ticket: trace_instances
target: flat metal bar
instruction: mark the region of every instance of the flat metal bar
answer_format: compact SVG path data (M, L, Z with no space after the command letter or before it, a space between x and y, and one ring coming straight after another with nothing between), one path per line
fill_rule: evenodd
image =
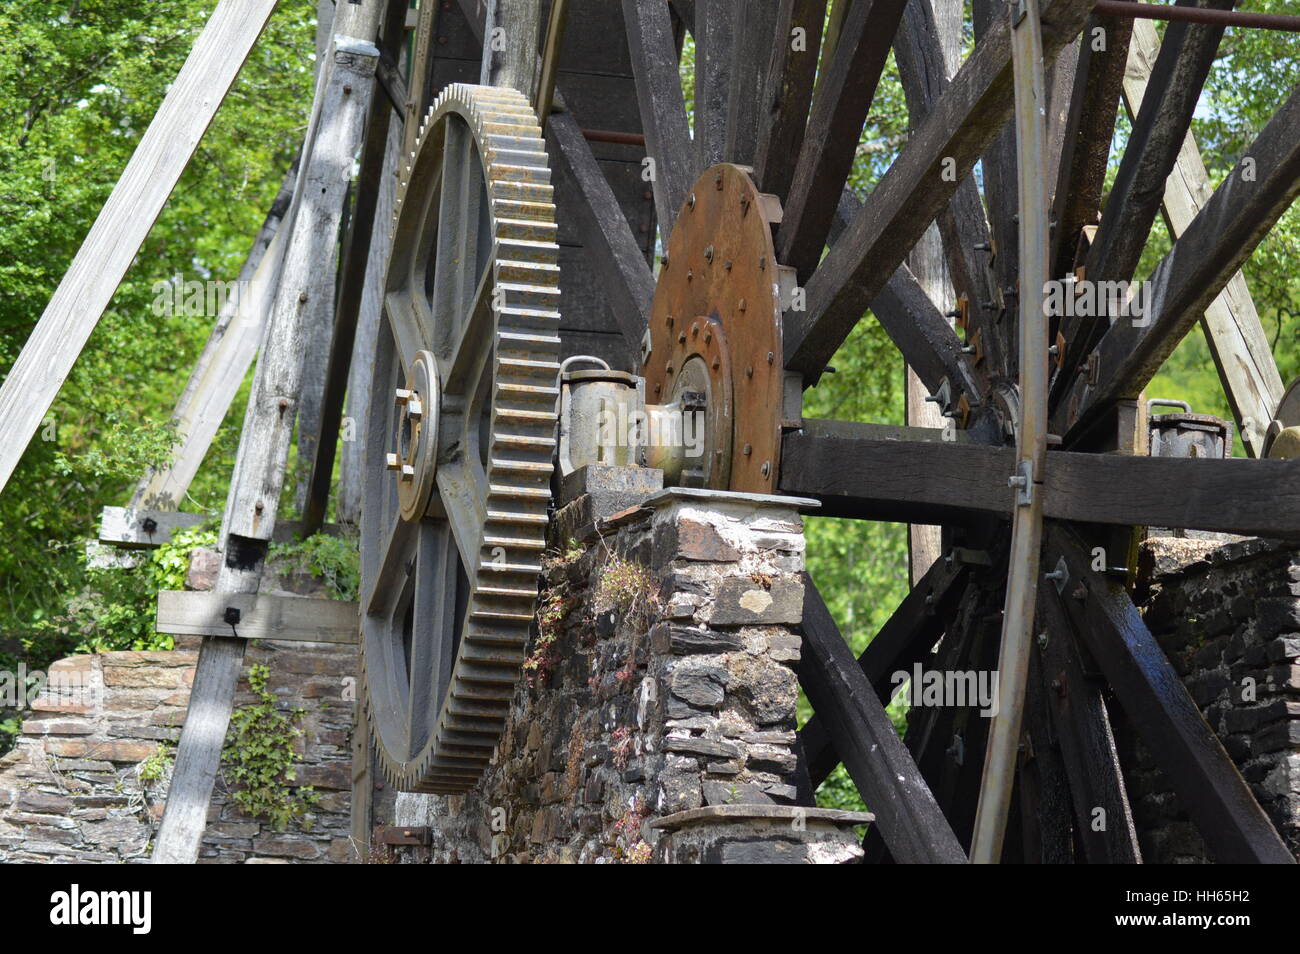
M1203 8L1148 4L1123 0L1097 0L1095 8L1098 13L1120 17L1190 22L1211 25L1266 29L1295 32L1300 32L1300 16L1283 14L1272 14L1235 11L1223 11Z
M567 0L552 0L544 41L538 85L532 103L540 124L544 130L552 108L560 54L563 44L566 22Z
M1038 0L1024 0L1021 6L1011 7L1018 193L1020 224L1020 356L1021 423L1017 439L1018 480L1023 481L1013 518L1012 539L998 673L1000 709L994 717L983 772L971 853L972 863L996 863L1001 857L1014 780L1028 675L1042 533L1044 480L1047 445L1047 324L1043 307L1043 291L1048 275L1047 259L1049 246L1046 119L1046 87L1042 29Z

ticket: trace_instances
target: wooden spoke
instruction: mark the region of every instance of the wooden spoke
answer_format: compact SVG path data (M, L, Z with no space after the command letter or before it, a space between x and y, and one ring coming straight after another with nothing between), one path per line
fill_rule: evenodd
M1052 277L1072 273L1079 235L1082 229L1097 222L1132 30L1132 20L1093 14L1084 28L1075 69L1073 93L1063 136L1064 147L1053 194L1053 218L1056 223L1052 243ZM1098 36L1104 41L1104 49L1094 49Z
M1201 323L1244 446L1250 456L1261 456L1266 431L1262 423L1272 419L1284 390L1268 336L1261 324L1243 272L1238 272L1206 311ZM1166 184L1163 201L1164 216L1172 237L1181 237L1213 192L1194 135L1187 133L1174 170ZM1147 78L1158 54L1159 40L1155 27L1147 21L1135 21L1128 69L1124 78L1124 98L1130 114L1135 117L1145 96Z
M1119 398L1136 396L1300 193L1300 90L1298 86L1155 270L1150 280L1152 292L1139 326L1130 318L1117 319L1089 357L1089 373L1079 375L1054 412L1052 432L1067 436L1077 435L1089 418Z
M979 305L997 298L997 290L988 268L991 240L982 200L972 175L962 180L949 204L939 215L938 222L951 283L957 297L965 296L973 304L971 333L979 329L986 347L987 367L1004 368L1003 347L993 330L994 311ZM907 6L894 45L899 74L907 100L910 122L914 129L920 126L950 82L950 59L940 38L940 28L931 0L913 0ZM947 8L944 15L953 16L952 8Z
M805 383L812 383L886 281L954 193L1012 111L1011 65L1008 21L997 22L956 76L836 246L828 253L807 283L807 312L788 314L785 331L786 366L805 374ZM1078 33L1090 8L1089 0L1054 0L1045 7L1043 28L1045 57L1048 62Z
M783 0L756 0L732 6L733 13L738 14L731 54L725 140L723 157L728 161L753 167L757 146L764 132L759 120L774 100L765 100L767 85L767 71L772 67L773 37L783 30L787 46L791 45L790 29L779 23ZM805 51L802 56L815 61L816 52L809 54Z
M758 127L753 162L755 182L762 191L783 196L788 193L797 160L811 102L821 35L825 16L826 0L780 0L772 36L768 64L756 119ZM803 30L805 49L797 50L792 40L796 30Z
M1223 33L1223 27L1171 22L1153 68L1143 102L1107 200L1100 225L1086 257L1086 277L1093 282L1126 281L1132 278L1160 207L1166 181L1174 167ZM1094 319L1066 317L1059 324L1068 345L1054 388L1056 398L1073 381L1073 370L1106 330L1104 324ZM1207 6L1229 10L1237 0L1208 0Z
M777 239L777 254L783 264L795 267L802 282L811 275L821 256L839 198L851 168L861 130L871 106L879 79L901 18L905 0L859 0L849 10L832 59L821 76L784 207L784 219Z
M806 420L802 431L788 433L783 440L781 492L819 498L826 515L927 523L969 523L973 512L1011 514L1014 499L1006 477L1014 471L1015 449L942 440L942 431ZM1119 526L1148 525L1300 539L1300 462L1273 460L1158 458L1053 451L1047 458L1044 491L1046 517Z
M966 857L941 809L893 726L870 683L840 635L811 579L805 575L805 600L803 612L803 652L800 663L800 681L868 806L876 815L878 828L895 859L907 863L965 863Z
M575 213L583 244L600 276L614 314L631 350L635 353L648 322L654 290L654 279L643 253L616 198L573 117L563 112L551 115L546 134L557 178L567 177L575 184L582 201L568 208Z
M733 60L732 49L738 24L732 21L736 10L733 0L697 0L697 19L694 32L695 52L694 139L697 169L705 169L724 159L729 105L736 101L729 98Z
M1063 602L1139 734L1170 781L1218 863L1295 863L1295 858L1284 843L1137 612L1122 585L1090 571L1090 556L1076 537L1060 526L1049 528L1046 552L1049 566L1063 558L1069 575L1066 587L1084 586L1085 600L1069 598Z
M1086 261L1090 280L1127 280L1132 277L1159 209L1166 179L1172 171L1223 34L1224 27L1177 22L1169 23L1139 112L1105 206L1101 224ZM1237 0L1205 0L1197 5L1214 9L1233 9Z
M858 665L882 704L888 702L895 686L891 677L898 671L910 672L914 664L928 657L954 613L969 576L967 564L938 561L911 590L858 659ZM799 733L812 786L818 787L841 760L823 718L815 712ZM804 614L805 622L809 617L809 610L819 613L825 603L809 579ZM829 617L818 615L819 625L825 628L836 625ZM836 629L836 638L842 638Z
M1073 628L1054 586L1041 585L1038 589L1038 624L1046 639L1040 638L1036 655L1039 673L1037 685L1051 715L1072 794L1078 835L1090 863L1141 863L1141 854L1110 721L1100 684L1085 673ZM1096 810L1104 810L1104 825L1098 828Z
M649 156L653 160L655 205L662 238L666 244L678 211L686 198L697 171L678 70L678 61L668 6L661 0L622 0L629 47L636 80L637 95Z

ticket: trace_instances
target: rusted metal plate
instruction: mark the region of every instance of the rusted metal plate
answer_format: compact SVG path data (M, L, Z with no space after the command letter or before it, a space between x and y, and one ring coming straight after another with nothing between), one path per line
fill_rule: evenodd
M710 442L705 487L773 494L780 446L780 417L782 404L781 271L775 260L771 228L781 220L779 201L759 192L743 167L723 163L707 169L693 185L671 235L652 306L649 348L642 365L648 402L668 404L682 388L695 387L702 373L709 380ZM731 416L730 435L725 434L723 414Z

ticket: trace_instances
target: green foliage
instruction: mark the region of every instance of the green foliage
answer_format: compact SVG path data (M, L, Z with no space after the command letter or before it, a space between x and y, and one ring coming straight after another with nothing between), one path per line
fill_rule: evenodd
M156 752L137 765L137 775L142 783L149 784L163 780L167 777L174 763L174 752L170 746L162 744Z
M294 786L295 741L304 734L295 724L305 711L301 709L290 709L287 714L277 709L275 696L268 690L269 669L261 664L249 667L249 684L258 701L238 708L233 712L222 756L223 773L228 782L233 783L232 799L249 817L267 819L277 831L282 831L292 822L299 821L310 828L309 812L320 799L311 786Z
M303 540L284 544L273 544L270 549L270 557L280 560L291 570L308 573L324 582L335 599L350 601L357 599L360 585L359 551L356 537L352 535L336 535L317 533Z
M115 582L86 568L80 541L94 536L101 506L125 502L136 479L173 452L170 413L216 316L154 315L154 283L175 278L232 281L301 142L314 76L315 4L281 3L69 377L0 499L0 660L21 658L38 667L77 645L115 647L156 645L150 612L141 615L124 608L140 606L147 573ZM7 372L112 189L214 5L177 0L26 0L0 9L0 204L0 375ZM201 511L223 506L243 405L233 407L190 495Z

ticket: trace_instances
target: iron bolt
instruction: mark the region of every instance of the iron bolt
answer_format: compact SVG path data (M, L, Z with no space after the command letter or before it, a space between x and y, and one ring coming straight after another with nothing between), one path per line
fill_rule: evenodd
M693 211L696 203L696 196L694 192L691 192L688 198L688 208Z
M415 473L413 466L410 465L401 465L400 478L403 481L412 481Z
M769 477L771 470L771 466L770 461L764 461L764 462L761 468L761 473L764 478Z
M1046 649L1049 639L1047 632L1044 632L1037 635L1037 642L1040 649Z
M411 390L403 388L398 388L395 392L396 403L400 405L406 405L411 399L414 396Z
M386 454L386 468L389 470L396 470L400 469L401 465L398 455L391 452Z
M752 444L746 443L743 447L742 451L744 455L748 456L752 454Z
M704 257L706 261L711 264L714 257L714 245L708 245L704 251Z

